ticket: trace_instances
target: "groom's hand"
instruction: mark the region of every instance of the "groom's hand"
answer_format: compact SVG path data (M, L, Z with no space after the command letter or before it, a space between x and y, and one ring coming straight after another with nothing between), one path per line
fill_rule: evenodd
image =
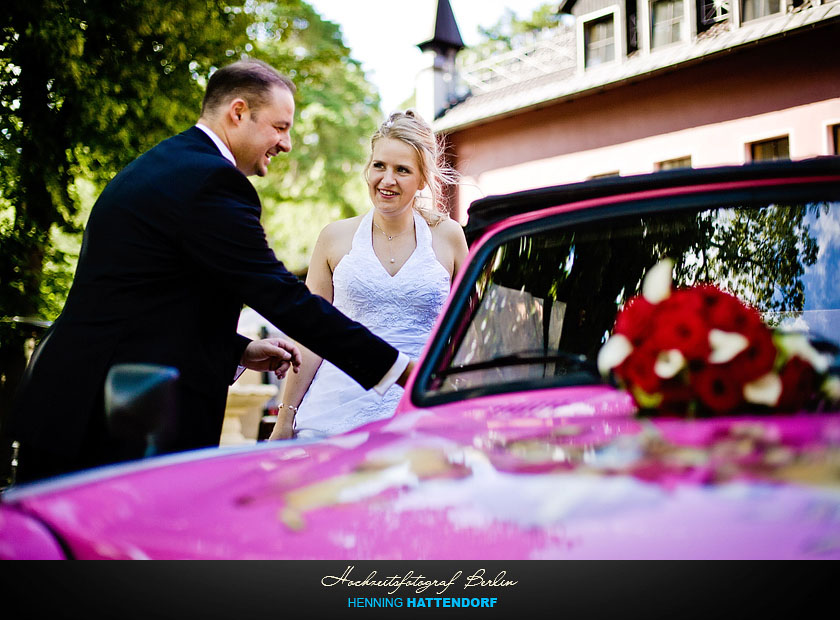
M290 342L279 338L269 338L250 342L243 353L240 364L252 370L263 372L273 372L280 379L284 378L290 368L297 374L301 361L301 354L299 348Z

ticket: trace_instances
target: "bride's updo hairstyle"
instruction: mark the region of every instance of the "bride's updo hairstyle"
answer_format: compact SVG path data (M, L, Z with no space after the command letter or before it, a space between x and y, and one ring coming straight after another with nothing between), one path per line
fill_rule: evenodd
M444 198L444 186L458 183L459 175L452 167L445 163L442 144L438 141L431 128L414 110L409 109L404 112L393 112L380 126L371 139L371 154L365 168L365 176L369 172L374 147L379 140L385 138L398 140L412 147L418 155L419 171L431 196L418 196L414 201L413 206L427 221L430 225L434 225L447 218L448 209Z

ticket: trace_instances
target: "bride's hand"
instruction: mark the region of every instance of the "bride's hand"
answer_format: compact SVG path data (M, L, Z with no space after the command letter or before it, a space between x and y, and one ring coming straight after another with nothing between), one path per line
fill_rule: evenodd
M396 382L400 387L405 387L408 379L413 371L416 363L414 360L410 360L407 366Z
M252 370L263 372L274 372L278 379L284 378L290 368L297 374L301 363L301 354L299 348L291 342L278 338L269 338L250 342L243 353L240 364Z
M273 430L269 437L269 441L286 439L290 439L294 437L294 417L289 411L282 407L278 413L278 417Z

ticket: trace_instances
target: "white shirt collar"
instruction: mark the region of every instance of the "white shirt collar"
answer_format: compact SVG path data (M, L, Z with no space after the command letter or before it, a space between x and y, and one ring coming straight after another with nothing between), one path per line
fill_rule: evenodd
M196 127L203 131L213 142L217 147L223 156L231 162L235 167L236 165L235 158L229 149L215 133L208 127L200 123L196 123Z

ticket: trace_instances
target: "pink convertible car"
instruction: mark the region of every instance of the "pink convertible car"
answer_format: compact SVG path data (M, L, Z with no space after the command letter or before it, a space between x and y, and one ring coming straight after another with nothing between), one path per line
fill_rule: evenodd
M609 178L482 199L472 205L467 233L472 252L394 417L338 436L167 455L9 488L0 500L0 558L136 559L329 559L840 558L840 355L840 157L809 160Z

